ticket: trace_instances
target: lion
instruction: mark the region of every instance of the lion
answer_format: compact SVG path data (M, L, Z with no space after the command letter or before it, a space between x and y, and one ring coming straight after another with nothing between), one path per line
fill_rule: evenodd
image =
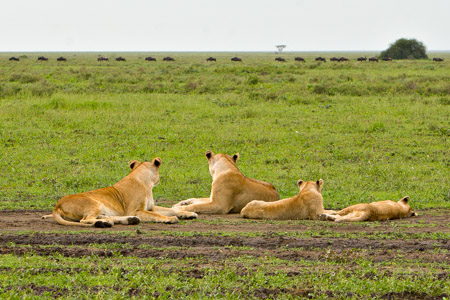
M323 182L322 178L316 181L304 181L300 179L296 182L300 192L295 196L273 202L268 202L257 200L253 200L244 207L241 212L241 216L245 218L258 219L292 220L309 219L316 220L318 216L324 213L323 203L323 199L321 194Z
M136 160L130 161L129 166L132 170L127 176L112 186L77 194L64 196L58 202L50 215L43 216L43 218L48 218L53 217L60 225L79 226L91 226L103 228L112 226L116 224L136 225L141 221L148 222L173 223L178 222L178 218L187 219L192 219L197 217L196 213L180 211L176 209L155 206L152 192L152 188L159 183L159 168L161 164L161 158L157 157L150 162L140 162Z
M409 196L405 196L398 201L386 200L378 202L355 204L337 212L331 212L325 213L320 216L320 220L328 220L338 222L347 222L370 221L380 221L418 216L417 215L408 204Z
M212 186L211 193L209 198L193 198L182 201L172 207L172 208L203 214L218 214L239 213L245 205L254 199L259 199L267 201L274 201L279 199L279 195L275 188L272 184L246 177L241 173L236 164L239 157L239 152L231 156L224 154L215 154L208 150L205 154L209 164L209 170L212 177Z

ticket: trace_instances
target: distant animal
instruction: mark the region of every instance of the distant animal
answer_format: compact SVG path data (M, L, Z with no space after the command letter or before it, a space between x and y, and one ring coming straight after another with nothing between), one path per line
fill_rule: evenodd
M392 58L388 57L384 57L380 59L383 61L392 61Z
M434 60L432 61L441 62L445 59L443 59L438 57L436 57L432 59Z
M165 57L164 56L163 61L175 61L175 59L171 57Z
M326 58L322 57L317 57L316 56L315 61L319 61L326 62Z
M134 160L129 163L131 171L128 175L114 185L100 189L72 195L68 195L61 198L54 208L52 214L43 216L43 218L49 218L53 217L59 224L73 226L90 226L103 228L110 227L117 223L128 225L133 225L141 222L139 221L148 222L174 223L178 222L178 218L187 219L197 218L197 214L190 212L181 211L171 208L161 207L155 206L152 192L152 188L159 183L159 170L162 160L158 157L149 162L141 162Z
M378 58L374 57L370 57L368 60L370 61L368 62L378 62Z
M295 57L295 61L298 61L305 62L305 59L302 57Z
M61 56L62 57L58 57L57 60L57 61L66 62L67 60L67 59Z
M146 61L156 61L156 58L149 56L150 57L146 57L145 60Z
M126 59L123 57L120 56L116 58L116 61L124 61L125 63Z
M365 57L359 57L358 56L357 61L362 62L363 61L367 61L367 58Z
M216 61L216 58L212 57L209 57L205 60L208 62Z
M320 220L328 220L338 222L346 222L369 221L379 221L403 218L405 218L418 215L411 209L408 203L409 197L406 196L396 202L389 200L381 201L377 202L357 204L346 208L337 212L330 212L320 215Z
M285 59L281 57L277 57L276 59L275 57L275 61L282 62L286 62L286 60Z
M230 59L232 60L230 61L238 62L242 62L242 59L238 57L234 57Z
M172 207L180 210L208 214L218 214L239 213L251 200L258 199L268 201L274 201L279 199L279 195L272 184L265 182L249 178L242 174L236 165L239 156L238 152L232 156L225 154L215 154L209 150L205 154L208 161L210 173L212 177L212 187L210 196L207 198L193 198L182 201Z
M299 190L298 194L292 197L272 202L267 202L258 200L254 200L247 204L241 211L241 216L245 218L258 219L294 220L307 219L317 220L320 215L324 213L323 200L321 193L322 190L323 180L321 179L316 181L308 181L298 180L297 183Z
M336 61L339 62L339 58L335 57L331 57L330 60L330 61L334 61L332 62Z
M102 57L98 57L97 60L98 61L109 61L109 58L101 56Z
M349 59L345 57L340 57L339 60L339 62L342 62L349 61Z
M21 60L17 57L11 57L10 56L9 61L19 61Z
M48 58L47 58L43 56L39 56L37 60L40 61L48 61Z

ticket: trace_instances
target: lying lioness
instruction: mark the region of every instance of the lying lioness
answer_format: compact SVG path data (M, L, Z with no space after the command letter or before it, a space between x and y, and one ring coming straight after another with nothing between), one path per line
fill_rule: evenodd
M411 217L412 216L418 216L411 208L408 203L409 197L405 196L397 202L389 200L381 201L377 202L357 204L346 208L337 212L325 213L320 216L320 220L329 220L337 222L346 222L369 221L378 221Z
M259 199L267 201L274 201L279 199L279 195L272 184L245 177L239 170L236 165L239 155L238 153L233 155L232 157L226 154L215 154L211 151L207 151L206 156L208 160L210 173L213 179L211 194L209 198L192 198L181 202L173 206L173 208L194 212L208 214L216 214L239 213L244 206L254 199Z
M58 201L51 215L42 216L45 218L53 217L59 224L66 225L104 227L110 227L116 223L133 225L142 221L172 223L178 222L178 218L189 219L198 217L195 213L179 211L175 209L155 206L151 188L159 183L159 168L161 164L161 158L156 158L151 162L141 162L134 160L128 164L132 170L129 174L117 183L112 186L78 194L65 196Z
M273 202L268 202L257 200L253 200L242 209L241 216L245 218L260 219L296 220L303 219L317 219L319 215L324 214L323 201L321 193L323 183L322 179L315 181L308 181L298 180L297 183L299 189L299 193L295 196Z

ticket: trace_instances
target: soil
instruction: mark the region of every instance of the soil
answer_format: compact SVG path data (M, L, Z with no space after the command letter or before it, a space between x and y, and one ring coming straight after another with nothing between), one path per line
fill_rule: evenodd
M398 258L406 261L449 264L450 260L450 241L447 237L450 232L450 210L433 209L419 212L419 216L407 219L368 223L337 223L320 221L278 221L244 220L238 214L222 215L200 215L198 220L183 221L176 224L141 223L137 225L116 225L111 228L96 228L58 225L53 219L41 219L48 211L0 211L0 254L52 256L58 254L68 257L80 257L94 255L100 257L111 257L115 255L175 259L192 258L189 269L170 266L164 272L178 272L186 278L202 279L205 275L204 266L219 268L226 262L235 264L240 276L255 273L254 265L243 266L238 260L229 260L236 257L249 256L260 258L273 257L288 261L331 261L350 266L360 259L368 259L374 262L387 263L381 274L368 272L364 276L369 279L379 276L395 276L389 268L389 262ZM275 299L284 295L296 298L313 298L318 295L322 297L343 299L354 297L351 292L321 291L293 286L289 288L274 288L260 287L251 291L240 291L237 287L233 292L263 299ZM371 297L382 299L444 299L448 294L434 296L408 291L403 292L373 293ZM34 295L52 294L56 298L70 294L67 288L61 289L51 286L42 286L31 284L13 288L25 291L32 290ZM299 269L289 264L279 264L273 272L284 272L288 278L300 276L315 270ZM31 271L41 275L47 272L68 274L77 273L79 268L36 268ZM446 267L433 273L435 280L450 281L450 274ZM128 290L129 297L149 296L148 291L133 287ZM103 286L85 287L93 294L103 290ZM184 295L185 291L173 289L173 295ZM103 272L107 270L93 268L90 272ZM155 291L150 297L159 298L159 293ZM9 271L7 267L2 267L0 273ZM8 290L14 287L4 287ZM107 246L114 243L113 247Z
M41 255L51 255L56 252L66 256L76 257L90 255L109 256L114 255L112 251L85 246L92 244L103 244L114 243L128 245L113 251L124 256L182 258L191 258L200 257L214 260L247 255L258 257L271 256L286 260L335 260L359 257L369 257L374 261L391 260L398 249L402 258L427 262L449 262L450 251L435 251L440 249L450 250L450 241L444 238L440 239L432 234L441 233L450 233L450 210L427 210L420 213L418 217L374 223L349 223L341 224L319 221L296 221L270 222L256 220L252 221L242 220L238 214L222 215L201 215L198 220L186 221L175 224L142 223L137 226L115 225L111 229L61 226L52 219L41 219L42 215L51 213L47 211L0 211L0 254L13 253L21 255L31 252ZM362 233L363 238L341 238L343 233ZM321 237L320 232L324 230L328 233L341 233L336 237ZM303 232L318 232L306 238L293 235ZM8 242L29 247L9 247ZM110 234L116 231L127 232L132 234ZM194 232L188 236L176 232ZM379 238L380 233L386 234L386 238ZM248 233L244 235L226 233ZM423 234L420 239L416 238L418 234ZM403 238L397 237L400 232ZM146 244L151 247L141 247Z

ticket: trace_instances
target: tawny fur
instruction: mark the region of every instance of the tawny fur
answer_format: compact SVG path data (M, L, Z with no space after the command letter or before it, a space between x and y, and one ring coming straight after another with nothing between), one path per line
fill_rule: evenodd
M206 156L208 160L210 173L212 177L212 186L210 198L193 198L182 201L172 207L182 210L206 214L216 214L239 213L245 205L254 199L260 199L266 201L274 201L279 199L278 193L273 185L269 183L245 177L239 170L236 165L239 155L238 153L232 156L225 154L215 154L210 151L206 151Z
M159 169L161 162L161 158L156 158L151 162L147 162L131 161L129 165L132 170L127 176L112 186L73 195L65 196L59 200L52 212L53 217L60 225L82 226L110 227L116 223L125 224L137 224L141 221L148 222L177 223L179 218L195 218L198 216L194 213L180 211L175 209L155 206L152 192L152 188L159 183ZM48 215L42 218L48 218Z
M252 201L243 208L240 215L245 218L258 219L292 220L307 219L315 220L320 215L324 213L323 200L321 193L322 190L323 180L321 179L317 181L308 181L298 180L297 183L299 189L299 193L295 196L273 202L268 202L257 200Z
M357 204L346 208L337 212L331 212L320 215L320 220L329 220L337 222L345 222L368 221L378 221L405 218L418 215L413 211L408 203L409 197L406 196L396 202L389 200L380 201L378 202Z

